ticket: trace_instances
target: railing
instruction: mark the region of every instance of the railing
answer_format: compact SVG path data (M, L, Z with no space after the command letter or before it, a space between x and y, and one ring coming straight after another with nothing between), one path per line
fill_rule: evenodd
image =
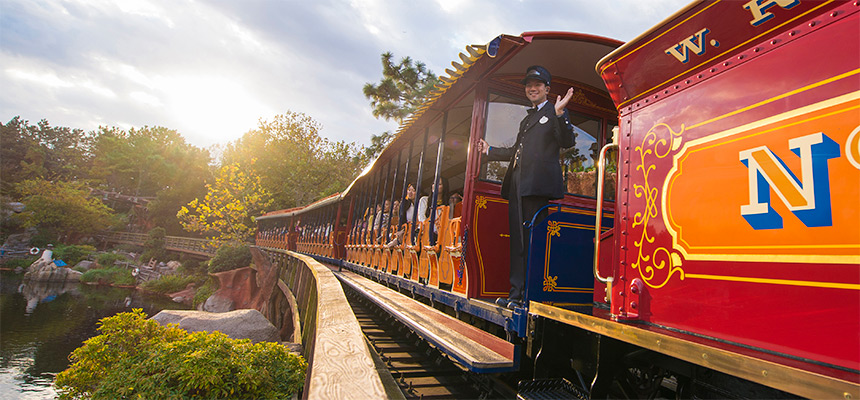
M289 300L285 302L274 301L280 304L294 304L298 310L301 329L301 341L304 355L310 365L303 392L306 399L386 399L384 388L358 322L347 301L339 281L330 270L310 257L286 250L258 247L272 265L278 269L278 285ZM285 314L287 310L277 310L279 314Z
M213 256L216 249L209 245L211 241L204 239L189 238L183 237L165 236L165 250L175 251L204 256ZM99 235L109 242L139 245L143 245L150 237L146 234L140 233L118 232L104 232Z

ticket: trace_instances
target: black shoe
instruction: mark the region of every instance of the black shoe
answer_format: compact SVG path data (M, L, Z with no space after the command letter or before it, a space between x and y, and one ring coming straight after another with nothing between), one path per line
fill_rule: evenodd
M513 299L508 302L507 307L508 308L512 310L516 308L522 308L523 304L522 300L517 299Z
M508 299L499 297L495 300L495 304L499 306L504 308L508 307L509 301Z

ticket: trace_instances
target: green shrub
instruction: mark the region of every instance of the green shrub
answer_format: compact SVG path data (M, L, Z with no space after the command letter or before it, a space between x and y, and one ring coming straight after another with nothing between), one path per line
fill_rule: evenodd
M164 247L165 243L166 229L159 227L151 229L148 233L148 238L144 243L144 251L140 259L147 263L149 259L154 259L160 261L165 261L167 257L167 253Z
M5 261L2 264L4 268L14 269L20 267L25 269L38 259L38 256L31 257L18 259L13 259Z
M218 284L216 279L210 277L204 284L197 289L193 298L192 306L195 308L199 305L205 302L214 292L218 290Z
M53 251L53 258L62 260L70 266L74 266L80 261L89 257L89 255L96 251L96 248L90 245L58 245Z
M94 269L87 271L81 275L80 280L86 283L112 284L128 286L129 285L134 285L136 281L130 270L123 267L115 266L106 268Z
M47 247L48 244L56 243L58 238L57 233L50 229L44 228L40 228L38 232L34 235L30 241L30 244L41 249Z
M200 277L192 276L170 275L164 275L157 279L148 281L143 284L142 287L147 290L159 293L171 293L180 291L185 289L189 283L193 283L201 279Z
M113 266L116 261L131 261L125 256L120 254L112 253L103 253L96 256L96 261L99 266L103 268Z
M55 385L62 399L91 398L95 399L150 398L180 399L193 398L286 398L302 389L308 363L300 356L290 354L284 346L276 343L264 342L253 344L248 340L234 340L219 332L202 332L188 333L172 325L165 327L150 319L138 308L130 312L117 314L100 320L99 335L88 340L70 355L72 365L56 376Z
M249 246L244 244L225 244L218 248L214 257L209 262L208 272L212 273L221 272L249 266L252 260Z

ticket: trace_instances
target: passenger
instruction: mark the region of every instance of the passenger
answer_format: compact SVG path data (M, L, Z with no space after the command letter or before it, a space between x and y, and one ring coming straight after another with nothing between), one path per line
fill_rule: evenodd
M547 97L550 91L551 75L546 68L536 65L528 68L522 82L525 86L525 94L532 105L522 122L514 145L508 148L491 147L485 140L480 140L478 150L488 155L483 161L510 161L502 183L501 194L509 203L510 253L510 281L511 287L508 298L497 298L496 303L502 306L513 307L521 305L523 298L527 257L525 252L528 235L523 223L530 220L534 214L548 204L549 200L563 198L564 193L562 173L558 160L560 148L568 148L574 146L574 133L568 114L565 109L573 94L573 88L569 89L563 98L559 95L554 105L548 103ZM546 209L540 215L545 216Z
M430 195L423 195L419 201L418 208L419 222L425 221L429 216L430 205ZM446 204L444 202L448 197L447 193L448 187L448 183L447 179L442 177L437 185L437 206Z
M448 205L449 203L449 218L451 219L456 218L461 216L462 202L462 197L463 196L456 192L449 197Z

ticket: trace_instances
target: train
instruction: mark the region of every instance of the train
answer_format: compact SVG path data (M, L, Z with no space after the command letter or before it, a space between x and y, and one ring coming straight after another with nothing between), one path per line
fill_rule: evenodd
M514 345L514 362L502 369L465 364L476 373L501 373L521 379L519 396L527 399L534 390L557 390L579 398L860 398L860 28L860 1L753 0L693 2L628 43L584 33L538 32L498 36L485 45L468 45L424 104L402 124L389 146L343 191L302 207L257 216L256 246L303 253L426 303ZM547 207L546 219L531 219L525 303L510 310L492 303L509 292L507 202L499 193L507 162L486 161L476 149L481 138L494 146L511 146L528 105L520 80L528 65L544 65L553 75L549 99L574 89L568 109L576 136L576 146L559 154L567 194Z

